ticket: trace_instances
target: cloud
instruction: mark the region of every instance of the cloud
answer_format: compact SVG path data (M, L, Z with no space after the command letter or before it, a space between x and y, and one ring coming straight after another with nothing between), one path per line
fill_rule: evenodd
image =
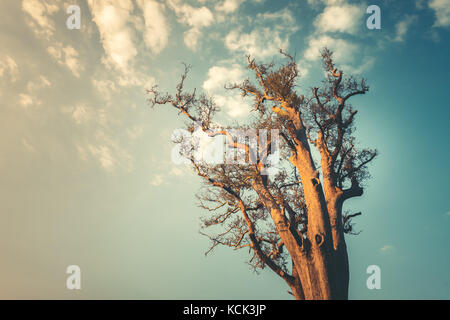
M189 174L190 172L189 168L186 166L174 166L169 172L170 175L178 177L184 176Z
M22 145L26 151L28 151L29 153L33 153L37 150L36 149L32 144L30 141L25 138L22 138L21 141Z
M218 106L226 110L227 114L232 118L243 117L247 116L250 113L251 109L250 105L244 100L243 100L241 96L237 94L233 95L227 95L229 96L221 95L215 95L215 101Z
M263 58L275 55L279 52L279 49L287 50L289 47L289 35L284 34L281 32L268 27L263 28L258 28L249 33L241 33L240 30L233 30L225 37L225 46L232 51L239 51L257 58Z
M27 85L27 89L29 93L30 92L38 90L42 88L49 87L51 86L51 82L45 77L46 76L40 75L37 81L29 81Z
M128 151L121 146L118 140L114 137L110 136L102 129L95 132L94 135L82 143L77 141L76 146L82 160L87 161L90 155L98 164L101 168L107 172L112 172L119 168L124 169L128 171L132 171L132 158Z
M411 24L417 20L417 16L406 16L405 18L397 23L395 27L396 33L394 38L393 41L399 42L403 42L406 35Z
M299 25L296 20L291 10L287 8L278 11L272 12L258 13L256 17L256 21L260 21L266 25L270 23L274 23L273 24L272 28L289 34L289 35L295 32L299 29Z
M22 0L22 10L28 14L32 19L28 23L29 25L36 34L45 38L48 39L54 34L55 28L54 22L49 17L58 11L60 7L59 0L53 2L40 0Z
M436 27L449 27L450 25L450 0L431 0L428 5L434 12L436 16L436 19L433 26Z
M224 89L224 85L228 83L238 83L243 81L245 77L244 71L241 66L237 64L234 64L229 67L219 66L214 66L209 69L208 74L208 78L204 81L203 86L204 89L214 96L215 103L221 108L225 110L228 115L233 118L245 116L250 112L250 107L237 92L231 92Z
M307 0L308 4L315 8L319 7L321 5L335 5L344 3L347 0Z
M279 53L280 49L289 50L289 39L291 35L299 29L299 27L292 12L286 8L282 10L274 12L259 13L253 21L254 29L250 32L243 32L241 27L229 32L225 39L225 46L231 51L239 51L243 53L252 55L253 57L260 58L271 57Z
M218 66L214 66L209 69L208 73L208 77L203 84L203 88L208 91L215 91L223 88L225 84L230 83L241 82L244 78L244 73L240 65L234 64L230 67Z
M317 29L321 32L340 32L354 34L357 32L358 28L361 24L361 20L365 12L358 6L356 5L342 4L339 5L335 5L327 6L323 12L316 19L314 23Z
M63 48L64 56L64 63L72 72L76 77L80 77L80 72L83 68L79 62L78 57L78 53L74 48L70 46L67 46Z
M49 46L47 49L48 52L59 64L64 65L77 77L80 77L80 72L84 70L84 68L81 64L78 58L80 54L71 46L67 46L63 47L62 43L57 43L53 46Z
M134 8L132 1L128 0L88 0L89 5L93 19L96 24L99 31L101 40L105 53L104 63L113 67L123 72L127 72L130 63L137 54L137 50L133 40L134 36L133 29L128 26L128 22L131 21L131 13Z
M128 138L131 140L136 140L143 136L144 130L143 126L133 126L132 128L128 128L127 131Z
M138 0L137 4L143 12L145 23L144 39L146 46L150 48L154 54L159 54L167 45L170 32L170 27L167 22L164 12L166 7L161 3L154 0Z
M103 99L108 101L111 100L112 94L116 92L118 92L119 89L115 82L109 79L98 79L97 77L93 77L91 80L93 86L98 92Z
M336 62L343 63L351 61L353 56L357 52L358 46L347 40L335 38L325 35L318 38L314 37L309 37L308 47L305 51L304 56L306 60L313 61L317 60L321 57L320 53L323 48L326 47L333 51L333 56Z
M11 81L11 82L15 82L19 73L19 69L18 66L16 62L12 57L8 56L5 56L0 59L0 79L4 76L8 75Z
M135 30L132 26L142 30L146 46L150 47L153 53L159 53L167 44L168 31L158 29L166 22L162 12L163 5L154 1L138 1L138 6L142 9L145 22L145 27L140 28L141 22L140 17L133 15L134 9L133 1L127 0L119 0L115 1L111 0L88 0L89 5L93 19L96 24L100 34L101 41L105 54L102 60L107 67L107 70L96 73L92 80L93 84L105 100L110 100L112 94L119 91L121 87L150 87L154 82L154 78L147 74L145 70L136 70L134 63L138 53L135 41Z
M126 138L124 139L116 132L123 132L127 133L127 128L124 128L122 123L116 120L117 116L111 106L107 108L96 108L86 103L79 103L73 106L66 106L61 109L61 112L69 117L76 126L72 128L76 148L80 157L83 161L87 161L91 160L106 172L113 172L119 169L125 170L129 172L133 169L133 159L127 148L129 144L130 140Z
M244 1L245 0L224 0L223 2L216 4L215 9L217 11L218 11L226 13L230 13L235 12Z
M395 249L396 248L392 245L386 244L388 245L385 245L381 248L380 249L381 252L384 253L390 253L394 251Z
M163 175L161 174L156 174L151 178L150 183L151 185L155 186L159 186L163 184L165 180Z
M371 68L375 63L375 59L376 58L368 56L370 57L365 57L361 63L357 66L349 65L343 65L343 69L344 67L346 69L348 73L350 73L354 75L359 75L363 73L365 71Z
M64 108L63 111L65 113L69 113L73 119L75 123L80 124L84 124L86 123L94 117L92 110L87 107L87 106L83 104L79 104L74 107Z
M179 22L187 25L191 28L184 33L184 39L185 45L189 48L194 51L198 48L198 41L202 33L202 29L211 25L214 21L214 17L212 13L208 8L204 6L197 8L187 4L182 3L180 0L168 0L168 4L175 12L177 16Z
M416 8L418 9L422 9L424 8L424 4L425 0L416 0L415 3Z
M318 38L311 36L308 41L308 46L304 53L304 58L299 61L301 72L303 66L303 74L308 72L308 68L311 61L318 61L321 57L321 51L325 46L333 52L333 59L335 63L339 65L338 67L351 74L360 74L369 69L374 65L375 61L374 57L362 55L360 46L348 40L338 38L334 38L326 35L323 35Z
M92 155L96 157L102 167L107 171L112 171L116 165L116 159L112 156L111 151L111 149L107 146L103 145L98 147L97 146L89 145L88 148Z
M28 94L23 93L19 94L19 104L26 109L27 109L31 106L37 106L41 105L42 102L37 98L30 95Z

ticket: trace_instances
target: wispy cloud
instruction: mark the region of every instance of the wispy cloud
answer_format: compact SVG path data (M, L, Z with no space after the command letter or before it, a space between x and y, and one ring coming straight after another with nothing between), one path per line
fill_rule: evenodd
M23 108L27 109L32 106L38 106L42 104L41 100L38 98L29 94L24 93L20 93L22 94L19 94L19 103Z
M42 37L48 39L53 35L55 30L55 26L54 22L50 17L59 10L61 6L60 0L51 1L43 0L22 0L22 9L31 19L27 21L30 27L33 31L37 35Z
M239 51L257 58L263 58L275 55L280 48L288 49L289 45L289 37L278 31L275 31L270 28L258 28L249 33L244 33L239 29L231 31L225 38L225 44L228 49L232 51Z
M436 18L436 19L433 26L436 27L449 27L450 25L450 0L431 0L428 5L434 11Z
M179 0L168 0L168 3L171 9L174 10L177 16L180 23L188 25L190 28L184 34L184 42L187 47L194 51L196 51L198 47L198 41L202 34L202 29L211 25L214 20L214 16L210 9L205 6L199 7L195 7L185 3Z
M84 70L84 68L81 64L79 60L79 55L78 51L69 45L64 47L62 43L57 42L53 45L48 47L47 50L48 52L59 64L64 65L71 71L74 76L80 77L80 72Z
M318 60L320 57L320 52L325 46L334 51L334 57L336 62L341 63L349 62L358 49L357 45L351 41L332 37L327 35L323 35L319 37L311 36L308 42L308 47L305 52L304 55L307 60L314 61Z
M405 39L405 37L411 25L416 21L417 21L417 16L412 15L408 15L400 21L395 25L395 36L392 41L403 42Z
M395 250L395 246L388 244L385 245L379 250L383 253L390 253L394 251Z
M19 69L17 64L15 60L11 57L9 55L5 55L7 56L0 57L0 78L8 76L11 82L15 82L17 79L19 73Z
M30 92L38 90L43 88L50 87L51 87L51 83L48 79L48 78L42 75L40 76L39 76L37 80L33 81L29 81L27 85L27 90Z
M150 180L150 184L154 186L159 186L163 184L165 180L163 174L156 174L152 176Z
M154 0L139 0L137 3L139 7L142 11L144 16L145 23L144 38L145 44L151 49L154 54L159 54L167 45L171 27L168 22L165 15L165 6L164 4Z
M300 28L294 16L290 10L285 8L279 11L262 13L258 14L253 22L255 26L251 32L244 32L242 27L238 27L230 31L225 38L225 47L231 51L239 52L252 55L253 57L261 59L278 54L279 49L288 50L290 43L289 38Z
M221 11L226 13L230 13L235 12L244 1L245 0L223 0L225 1L216 4L215 6L215 10L217 11Z

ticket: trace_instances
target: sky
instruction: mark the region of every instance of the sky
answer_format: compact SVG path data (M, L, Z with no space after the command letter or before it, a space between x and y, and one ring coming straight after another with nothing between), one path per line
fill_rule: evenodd
M197 205L195 193L202 181L186 167L173 163L171 134L184 123L172 109L163 108L150 109L144 89L157 84L164 90L174 91L185 61L193 67L186 85L213 95L222 112L223 121L245 122L249 114L249 101L222 89L225 83L243 80L247 75L245 54L250 54L261 63L279 58L279 48L295 55L300 70L299 91L306 93L323 79L318 51L326 45L334 52L335 62L345 73L366 77L371 92L352 101L359 111L356 121L356 134L362 146L377 148L380 154L370 168L372 177L367 183L364 196L347 202L345 209L363 212L355 221L360 236L347 236L350 260L350 299L450 299L450 207L448 201L450 152L448 147L450 26L450 0L394 1L307 0L303 1L235 0L146 1L114 0L5 0L0 2L0 153L0 299L292 299L284 282L269 270L254 274L246 263L247 252L220 248L205 258L209 243L200 233L200 217L205 214ZM66 267L77 264L81 270L81 290L67 290ZM369 265L378 265L381 271L381 289L369 290L366 285ZM367 29L368 5L378 5L381 10L381 29ZM71 5L79 5L81 21L80 29L68 29L66 21L72 14L65 11Z

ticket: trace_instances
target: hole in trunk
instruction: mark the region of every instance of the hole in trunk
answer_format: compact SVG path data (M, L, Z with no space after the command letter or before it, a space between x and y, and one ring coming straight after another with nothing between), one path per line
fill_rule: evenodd
M324 239L323 235L319 234L316 234L315 236L315 240L318 246L321 246L324 240Z

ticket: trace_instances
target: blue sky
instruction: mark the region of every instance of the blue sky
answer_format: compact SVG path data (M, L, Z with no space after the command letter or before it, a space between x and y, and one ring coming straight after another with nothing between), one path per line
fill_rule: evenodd
M194 65L187 86L202 89L215 96L223 111L222 120L245 122L249 110L248 102L222 89L224 83L242 80L246 75L244 54L249 53L260 61L270 61L280 48L296 54L301 76L298 89L306 92L323 78L317 53L325 44L334 51L337 65L347 74L362 75L368 79L371 92L353 101L359 112L356 120L357 134L361 145L378 148L380 155L371 167L372 178L367 184L364 196L347 204L346 208L364 213L354 221L361 235L347 237L350 259L350 299L450 299L450 256L449 249L450 207L448 203L450 151L448 147L450 26L450 0L357 2L342 0L275 1L264 0L168 1L118 1L7 0L0 3L0 11L7 13L0 22L0 144L1 202L0 244L2 251L0 298L57 298L218 299L235 298L288 299L287 286L268 270L256 276L245 263L248 254L221 248L205 259L208 241L199 234L199 217L204 214L196 205L194 193L201 181L185 167L175 165L170 158L172 132L184 124L173 111L162 108L151 110L146 102L145 88L157 83L164 89L171 90L178 80L184 62ZM66 266L78 264L82 271L82 291L70 291L65 288ZM71 4L81 6L81 30L67 30L65 9ZM374 264L380 266L382 274L382 290L368 290L366 268ZM368 30L366 9L371 3L381 7L381 30Z

